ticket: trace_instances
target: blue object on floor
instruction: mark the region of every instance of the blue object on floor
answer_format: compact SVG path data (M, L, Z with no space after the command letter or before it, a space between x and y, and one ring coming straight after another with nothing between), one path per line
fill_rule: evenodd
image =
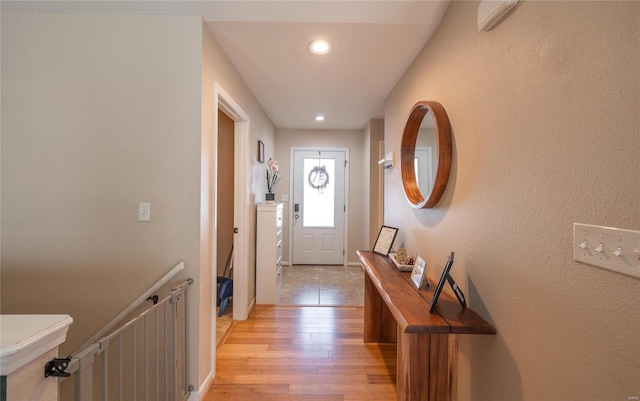
M220 307L219 311L218 316L219 317L223 315L226 307L227 307L229 301L229 297L233 296L233 283L232 279L228 278L222 278L222 281L220 285L218 293L219 295Z
M217 299L217 303L220 307L218 314L218 318L222 316L229 302L229 298L233 295L233 280L231 279L232 275L233 267L232 268L233 260L233 246L231 252L227 261L227 265L223 276L217 276L217 286L218 290Z

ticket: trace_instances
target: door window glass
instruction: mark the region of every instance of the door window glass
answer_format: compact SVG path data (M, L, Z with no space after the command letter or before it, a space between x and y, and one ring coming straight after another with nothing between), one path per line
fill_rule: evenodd
M303 164L304 172L303 177L307 177L307 183L305 183L303 193L303 203L302 214L304 227L334 227L334 222L335 208L334 204L335 192L335 187L333 181L335 170L335 159L305 158Z

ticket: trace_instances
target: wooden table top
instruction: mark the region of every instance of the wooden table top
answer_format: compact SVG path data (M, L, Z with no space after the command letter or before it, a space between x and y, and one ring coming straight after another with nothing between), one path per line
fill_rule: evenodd
M398 325L407 333L441 333L464 334L496 334L495 328L468 307L463 309L454 296L442 291L434 314L428 312L436 285L418 290L411 281L411 272L400 272L388 257L370 251L360 250L356 252L363 264L365 272L376 287L380 295L393 315Z

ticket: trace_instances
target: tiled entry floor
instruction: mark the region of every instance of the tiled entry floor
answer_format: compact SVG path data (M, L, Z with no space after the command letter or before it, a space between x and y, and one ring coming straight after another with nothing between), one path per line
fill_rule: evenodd
M295 265L293 266L283 266L281 279L279 280L276 305L308 305L331 306L364 306L364 274L360 266L327 266Z

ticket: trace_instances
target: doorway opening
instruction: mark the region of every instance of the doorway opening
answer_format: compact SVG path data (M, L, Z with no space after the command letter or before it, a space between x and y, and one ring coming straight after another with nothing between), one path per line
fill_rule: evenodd
M234 208L233 213L234 241L233 264L235 268L233 274L233 315L235 320L246 320L248 316L249 300L248 290L249 276L248 268L249 230L245 229L238 229L248 227L249 215L251 211L251 205L248 196L249 192L249 167L246 161L250 160L249 145L249 117L226 92L222 89L218 83L214 83L214 119L213 130L214 156L213 177L217 177L219 154L223 151L217 148L218 134L218 109L234 121L234 158L234 177L233 188ZM213 227L217 227L218 217L222 212L218 206L218 190L214 188L212 217L213 216ZM217 273L217 232L214 232L212 245L214 266L212 266L213 271Z
M249 117L229 95L216 82L213 86L213 129L211 145L212 169L211 173L212 197L209 221L211 232L211 240L210 246L212 262L211 271L213 279L211 284L213 297L210 301L215 305L217 294L218 251L217 227L220 216L227 212L220 209L218 204L220 192L229 192L233 188L233 250L232 263L234 267L232 288L233 300L231 309L235 320L246 320L249 312L249 273L248 264L250 230L246 229L251 211L251 203L249 198L250 188L250 167L247 161L251 159L249 149ZM233 183L232 187L219 190L217 185L213 181L217 179L219 155L231 149L222 150L218 147L219 127L219 111L233 121ZM210 344L216 344L217 313L212 313ZM211 349L211 379L215 376L216 358L216 349L214 345Z
M219 108L217 126L218 130L217 149L218 149L216 183L215 193L217 194L216 203L216 218L217 256L214 262L217 267L217 280L216 313L217 317L216 330L216 340L219 345L233 322L233 259L234 237L234 217L235 201L234 192L226 189L233 188L235 164L233 148L235 148L234 133L234 121Z

